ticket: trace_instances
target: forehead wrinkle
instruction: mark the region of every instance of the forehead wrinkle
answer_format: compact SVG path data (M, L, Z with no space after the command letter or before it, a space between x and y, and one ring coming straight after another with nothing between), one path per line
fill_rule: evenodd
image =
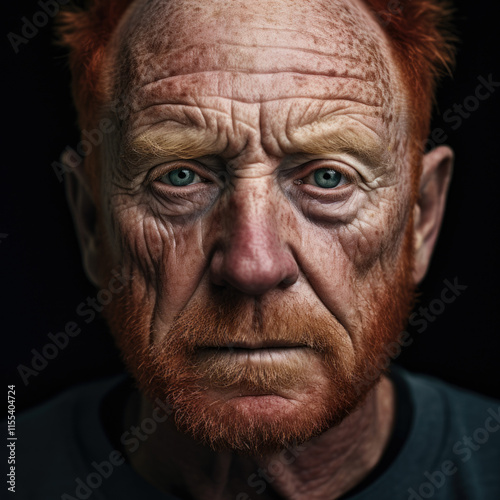
M258 103L290 99L344 100L382 108L386 100L384 93L376 83L356 78L331 77L320 75L305 75L301 73L287 73L279 72L267 74L201 71L184 75L162 78L136 89L132 100L134 109L144 108L151 105L168 103L177 104L194 101L193 94L196 98L213 97L220 99L230 99L245 103Z
M330 1L324 5L320 2L286 2L281 0L277 2L270 1L256 9L237 1L228 6L216 1L204 5L194 4L188 1L168 2L147 2L145 9L138 10L137 15L140 19L135 28L146 31L148 35L134 40L138 46L139 51L178 50L177 46L185 47L190 45L194 39L199 47L207 44L218 45L232 39L248 41L247 45L275 45L276 40L281 45L282 39L287 46L303 41L312 46L319 46L322 50L336 46L341 47L348 58L352 52L360 62L370 57L366 49L377 50L377 36L381 30L375 21L369 16L366 6L360 2ZM292 37L285 38L281 33L293 33ZM152 30L152 22L158 25L158 29ZM363 44L365 50L357 50ZM244 6L244 12L238 9ZM260 32L269 33L269 37ZM132 40L129 35L126 40ZM273 36L277 32L279 37Z
M139 76L135 77L133 87L142 87L171 77L190 76L206 73L262 75L284 74L308 76L339 77L347 80L354 79L371 83L376 92L389 92L389 82L383 78L384 68L379 64L371 64L361 61L349 52L326 52L304 47L258 46L247 47L239 43L225 43L227 51L219 44L208 46L191 45L177 49L169 48L165 54L149 54L147 64L137 64ZM192 63L199 60L199 64ZM213 50L206 49L211 46Z
M135 135L139 134L141 129L154 127L159 124L165 122L197 129L209 128L205 112L208 111L213 114L223 117L229 116L229 113L225 110L196 103L184 103L173 102L162 104L151 104L135 111L130 115Z
M244 65L265 64L269 61L275 64L288 64L299 59L293 51L310 51L309 55L322 52L328 54L329 64L339 67L331 75L348 76L343 69L346 65L366 79L367 73L372 72L379 86L378 91L387 90L388 79L384 77L387 52L381 46L380 39L382 31L368 13L366 6L359 1L350 3L344 1L324 2L318 1L305 5L300 2L268 2L264 7L243 6L237 1L231 7L216 1L206 5L184 1L172 2L138 2L143 8L138 10L139 21L135 24L136 32L124 32L129 35L122 40L132 58L128 61L137 69L146 55L146 79L151 81L164 73L185 74L191 68L204 68L209 72L216 58L222 68L231 68L230 58L234 56L234 47L245 47L245 43L273 47L291 51L292 57L268 57L261 52L254 57L242 57L238 68L242 73ZM131 89L138 86L137 74L132 77L129 65L124 65L122 70L131 81ZM196 57L181 61L188 46L193 46ZM218 47L207 54L203 54L203 46ZM278 23L272 13L277 10L283 14ZM154 67L149 64L151 54L156 57ZM151 22L158 24L158 30L151 30ZM321 73L317 68L307 67L310 72ZM270 38L260 36L262 31L270 33ZM287 11L290 6L298 15L292 15ZM228 43L228 51L221 47L221 42ZM297 22L297 16L306 20ZM272 37L273 30L279 35ZM214 17L216 10L220 15ZM244 7L244 12L237 9ZM286 37L287 32L293 35Z
M135 17L137 21L135 28L150 30L153 21L158 27L158 31L152 32L148 34L158 33L159 37L174 43L185 44L184 36L195 37L202 42L209 42L226 34L243 34L252 41L257 39L254 35L258 30L270 32L270 36L265 41L274 40L273 32L288 32L293 33L294 37L302 35L302 39L311 39L315 41L319 38L331 43L331 38L322 35L331 33L334 29L344 35L351 34L356 27L354 23L363 24L351 14L354 21L347 26L345 15L341 20L338 12L314 12L300 0L295 6L295 13L281 12L280 20L284 24L289 26L277 26L276 17L270 19L263 8L253 12L248 12L243 16L238 16L238 2L232 2L233 4L225 17L216 17L211 9L215 8L218 1L212 1L211 5L207 3L205 12L195 12L189 9L188 2L184 1L170 2L170 12L168 12L168 2L160 0L167 9L157 9L156 13L148 9L137 10ZM304 23L296 20L301 15L297 10L297 6L306 8L303 12L309 24L308 29L304 28ZM142 40L144 44L159 43L152 35ZM177 27L187 25L189 32L185 33ZM164 21L169 21L174 27L175 39L172 35L171 26ZM271 2L266 2L272 10ZM193 25L197 26L197 30L193 31ZM283 5L284 1L280 0L279 4ZM148 1L150 6L155 2Z
M227 40L214 43L192 44L177 48L168 48L163 61L157 65L157 69L164 70L166 75L173 74L177 75L185 73L182 72L186 65L182 63L187 59L191 59L193 53L199 56L201 52L205 53L209 52L214 59L211 64L214 69L218 67L228 68L228 62L230 61L242 63L245 55L252 51L259 51L261 55L270 52L280 51L292 53L304 53L309 56L313 56L322 61L327 66L338 66L346 61L357 64L349 69L355 69L360 66L365 66L365 69L375 70L375 68L368 68L365 65L366 61L360 61L359 57L349 52L338 47L331 47L338 49L335 51L328 51L305 47L296 46L292 47L285 45L256 44L248 45ZM264 65L270 62L274 64L282 62L275 57L265 58L259 62ZM230 48L228 55L220 50L224 47ZM213 48L213 52L209 51Z
M239 6L238 0L229 11L227 5L219 5L217 1L202 6L203 17L189 9L198 3L147 1L137 2L145 7L155 5L136 24L137 29L133 36L123 38L122 49L126 46L136 69L145 64L144 82L153 78L151 85L142 92L137 90L141 82L135 77L127 74L132 67L126 65L121 67L131 85L124 84L122 90L132 91L137 98L136 102L143 108L164 102L184 104L189 100L196 101L193 97L210 97L244 103L265 103L290 99L323 101L344 100L380 108L380 117L389 124L394 117L392 70L393 65L383 32L360 2L312 2L306 5L299 2L278 2L282 5L294 5L303 14L305 21L295 22L300 16L290 15L264 26L260 12L253 8L235 22L232 12ZM254 45L256 59L248 58L249 65L236 75L231 71L214 71L212 53L203 55L187 64L179 64L186 47L221 47L221 58L227 64L236 47L246 49L244 42L258 40L259 45L291 51L279 53L284 56L273 62L274 70L264 74L255 73L255 67L267 63L266 52ZM336 73L324 74L312 65L307 68L308 76L302 72L284 71L276 68L277 63L293 65L294 60L285 54L299 55L302 48L310 51L305 59L312 61L315 53L326 53L332 60L333 67L351 60L360 77L354 74L331 77ZM217 19L212 30L207 30L213 6L230 17ZM163 70L169 71L167 61L176 61L182 75L164 78ZM262 7L263 16L269 18L272 1ZM169 3L172 15L167 16L161 6L162 2L165 9ZM153 22L159 25L162 32L150 29ZM371 71L377 77L373 80L366 75ZM227 42L227 51L221 45L221 41ZM268 32L270 37L262 37L262 32ZM311 48L304 47L311 40ZM273 29L279 36L273 37ZM240 25L241 32L235 30Z
M197 50L209 48L213 48L220 52L221 47L226 46L231 48L258 49L286 49L292 51L304 52L327 57L336 57L341 56L353 61L360 62L360 57L352 54L344 48L344 44L340 45L338 39L336 45L331 44L331 40L329 41L330 45L327 49L338 49L335 51L326 50L326 48L312 48L296 45L292 47L288 44L254 43L247 44L234 41L229 38L222 38L212 42L191 43L176 47L169 47L165 49L165 54L169 55L171 54L175 55L190 50ZM282 31L296 31L300 33L298 30L289 30L274 28L257 27L252 29L253 33L263 30Z

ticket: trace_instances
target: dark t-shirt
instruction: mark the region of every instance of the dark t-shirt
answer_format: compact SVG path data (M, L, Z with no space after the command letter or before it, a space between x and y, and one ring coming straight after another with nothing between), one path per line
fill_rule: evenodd
M411 374L400 368L392 367L392 376L395 383L397 396L397 423L388 447L380 463L361 484L342 498L352 500L418 500L431 498L435 500L500 500L500 402L467 392L430 377ZM140 435L127 434L118 447L105 431L100 414L101 403L106 395L124 383L125 377L121 376L72 389L53 400L18 417L16 433L16 494L12 497L26 500L80 499L123 500L131 499L152 500L176 500L177 497L162 494L136 473L124 459L120 449L124 446L133 447L141 438L153 435L156 424L170 415L167 407L143 425ZM263 488L260 480L260 489L255 488L255 493L235 495L235 500L258 499Z

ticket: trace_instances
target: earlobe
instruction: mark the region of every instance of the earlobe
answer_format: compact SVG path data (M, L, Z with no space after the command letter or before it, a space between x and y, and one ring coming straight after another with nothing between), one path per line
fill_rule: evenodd
M99 275L98 271L99 267L99 253L97 233L96 214L96 206L92 196L88 180L83 170L83 163L67 151L62 154L61 162L69 167L68 171L65 176L65 180L66 196L73 219L82 256L84 268L88 278L95 286L99 287Z
M451 178L453 166L453 152L448 146L440 146L424 155L422 172L418 199L414 209L414 235L415 257L414 280L416 284L422 281L427 271L443 218L448 188Z

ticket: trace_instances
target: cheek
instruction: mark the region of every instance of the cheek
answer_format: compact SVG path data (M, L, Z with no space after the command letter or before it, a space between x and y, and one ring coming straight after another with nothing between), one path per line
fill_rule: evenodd
M132 284L135 290L134 294L141 294L149 304L156 304L162 316L171 316L178 313L196 290L207 264L204 249L205 230L202 219L184 224L180 221L175 222L152 212L150 206L138 203L127 207L122 207L114 211L113 218L114 223L110 231L113 250L115 255L114 260L120 262L127 268L131 269L135 278Z
M381 271L388 272L395 264L403 242L403 238L408 221L409 212L404 203L400 200L388 189L378 199L375 203L369 203L359 210L356 218L351 223L341 227L337 233L339 245L345 255L351 263L351 268L357 282L373 279L373 275Z
M309 284L319 298L349 332L355 334L366 327L366 322L380 314L382 299L400 278L399 267L404 251L405 232L409 222L409 210L405 210L405 205L392 189L387 188L377 202L366 203L363 208L358 210L355 218L348 223L333 224L321 226L308 223L302 232L301 265Z

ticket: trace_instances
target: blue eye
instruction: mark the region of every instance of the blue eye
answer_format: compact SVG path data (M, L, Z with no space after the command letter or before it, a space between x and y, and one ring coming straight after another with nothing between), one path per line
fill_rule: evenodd
M186 186L200 181L199 176L193 171L189 169L185 168L181 168L170 171L159 179L160 180L168 184L179 187Z
M322 168L314 171L313 175L315 183L320 187L327 189L335 188L339 185L342 180L342 174L337 171L332 169Z

